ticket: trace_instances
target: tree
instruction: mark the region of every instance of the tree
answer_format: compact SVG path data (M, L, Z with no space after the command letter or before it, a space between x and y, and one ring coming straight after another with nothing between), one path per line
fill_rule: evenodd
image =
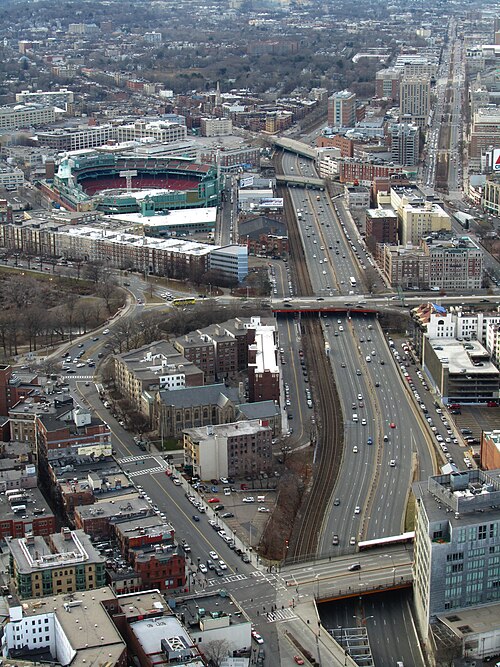
M226 639L214 639L203 645L203 652L212 667L219 667L224 659L229 655L230 645Z
M103 262L98 260L88 261L84 266L83 271L83 277L97 284L101 282L105 269Z

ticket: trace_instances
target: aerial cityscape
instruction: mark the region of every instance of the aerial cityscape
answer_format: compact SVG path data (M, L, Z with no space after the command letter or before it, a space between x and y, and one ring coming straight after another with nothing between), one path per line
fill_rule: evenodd
M4 0L0 7L0 495L0 646L2 667L293 667L467 667L500 663L500 3L457 0L319 3L315 0L95 1Z

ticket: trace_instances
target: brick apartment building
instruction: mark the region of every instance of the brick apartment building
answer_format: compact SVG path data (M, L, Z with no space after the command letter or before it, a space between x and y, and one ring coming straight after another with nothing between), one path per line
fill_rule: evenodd
M30 532L38 536L47 536L56 531L56 519L42 494L38 488L27 489L14 496L13 494L0 505L0 539L11 537L19 538Z
M378 208L376 209L370 209L366 210L366 241L370 248L374 248L379 244L387 244L392 245L397 243L398 223L397 213L391 209Z
M376 178L381 177L387 178L393 174L401 173L403 169L402 166L379 163L345 159L340 161L338 166L339 174L339 179L341 183L354 183L355 181L362 182L372 181Z
M346 158L352 158L354 154L354 146L355 142L351 139L344 136L344 135L340 133L330 137L328 136L319 136L316 140L316 146L322 148L339 148L341 157Z
M27 380L25 374L19 375L15 375L11 366L4 364L0 366L0 415L7 415L10 408L24 398L30 395L35 388L40 388L38 377L34 374Z

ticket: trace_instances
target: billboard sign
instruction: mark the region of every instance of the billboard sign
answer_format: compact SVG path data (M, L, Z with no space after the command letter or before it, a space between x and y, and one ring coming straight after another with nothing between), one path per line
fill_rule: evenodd
M262 199L260 203L260 207L265 208L283 208L283 198L268 198L266 199Z
M500 171L500 149L494 149L493 152L493 171Z
M248 176L250 177L246 177L240 178L239 184L241 188L249 187L253 186L254 182L254 177L252 176Z
M87 456L97 458L101 456L108 457L112 456L112 447L111 443L95 444L84 446L79 447L77 450L77 454L80 456Z

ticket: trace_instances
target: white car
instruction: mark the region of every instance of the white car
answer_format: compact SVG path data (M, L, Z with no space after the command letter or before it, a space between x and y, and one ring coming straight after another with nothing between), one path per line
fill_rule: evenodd
M103 335L106 335L110 333L110 330L108 329L103 330Z
M360 507L358 506L356 506L354 510L354 514L359 514L360 512Z
M219 558L218 553L214 551L210 551L209 554L210 558L213 560L218 560Z
M396 461L394 460L390 460L389 462L389 466L391 467L395 467L396 465Z
M199 566L199 570L204 574L206 574L208 571L208 569L206 565L202 563L200 563Z
M253 630L252 629L251 635L255 642L260 645L264 643L264 641L260 634Z
M355 444L355 446L353 446L353 453L358 453L358 448Z
M263 513L267 513L271 511L268 508L264 507L259 507L257 511Z
M219 568L222 570L227 570L228 568L228 567L224 561L220 560L219 563Z
M251 503L255 502L254 497L244 497L242 500L242 502L247 503Z

